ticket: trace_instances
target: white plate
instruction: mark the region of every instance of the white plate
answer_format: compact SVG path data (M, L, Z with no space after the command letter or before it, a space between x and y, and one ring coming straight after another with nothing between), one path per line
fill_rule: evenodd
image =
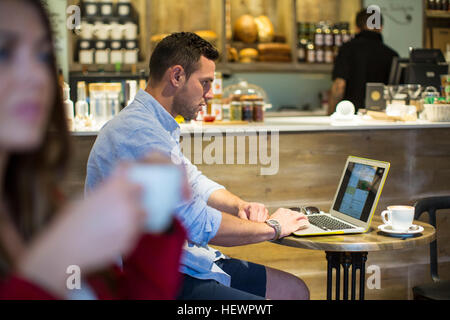
M412 224L414 225L410 226L415 228L412 231L411 229L405 230L393 230L391 225L382 224L377 228L385 233L392 234L411 235L423 232L424 228L422 226L416 225Z

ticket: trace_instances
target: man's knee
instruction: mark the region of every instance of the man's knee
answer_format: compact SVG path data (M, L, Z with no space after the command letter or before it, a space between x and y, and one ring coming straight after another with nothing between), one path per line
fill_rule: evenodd
M308 288L305 282L301 279L289 273L272 268L266 267L267 277L267 283L266 298L270 299L279 300L310 300L310 293Z

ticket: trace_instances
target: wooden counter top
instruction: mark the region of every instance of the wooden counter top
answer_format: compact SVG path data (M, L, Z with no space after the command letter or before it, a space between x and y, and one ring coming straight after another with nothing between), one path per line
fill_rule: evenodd
M299 248L308 249L328 251L357 252L364 251L368 252L373 251L382 251L402 249L409 249L428 244L435 239L435 229L429 224L419 221L413 223L424 227L424 231L419 235L407 238L393 237L386 235L378 230L378 226L382 224L380 216L378 215L373 217L371 225L368 232L360 234L337 235L329 236L297 237L293 235L273 242L275 243Z
M252 132L267 131L290 132L338 131L356 131L360 130L413 129L436 128L450 128L450 122L433 122L422 120L418 120L414 122L395 122L371 120L365 120L361 118L356 118L352 121L332 121L330 117L322 116L316 116L312 117L266 117L265 123L250 123L247 125L219 125L209 124L205 125L200 122L185 124L181 124L181 134L186 134L198 132L206 132L210 134L221 133L243 133L247 134ZM94 136L99 133L96 131L87 131L85 132L73 132L72 135L77 136Z

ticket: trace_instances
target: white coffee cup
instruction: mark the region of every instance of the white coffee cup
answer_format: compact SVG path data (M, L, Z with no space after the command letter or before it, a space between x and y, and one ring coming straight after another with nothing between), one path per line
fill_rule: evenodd
M128 176L132 181L143 187L142 198L142 206L147 214L146 231L153 233L160 233L166 230L170 225L175 209L181 204L182 198L182 182L183 176L180 168L171 164L167 165L161 164L138 164L133 166L129 169Z
M388 206L386 211L385 209L381 214L382 219L385 224L391 226L393 230L400 231L405 231L409 229L413 222L415 210L415 208L411 206L401 205L395 205L393 206Z

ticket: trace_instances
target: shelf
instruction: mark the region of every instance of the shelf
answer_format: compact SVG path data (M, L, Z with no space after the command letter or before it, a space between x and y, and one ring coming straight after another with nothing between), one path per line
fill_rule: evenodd
M143 74L138 73L122 72L117 73L113 72L90 72L86 73L78 72L70 72L71 80L80 80L85 81L87 80L96 82L97 81L105 81L124 80L122 79L131 80L140 80L143 76L146 80L149 74L145 73Z
M320 64L298 63L280 63L272 62L238 63L228 62L230 63L219 62L216 66L217 71L224 73L228 73L253 72L270 72L274 73L278 72L305 73L332 73L333 64ZM122 69L121 72L115 72L114 65L104 65L103 71L98 71L99 69L97 65L90 65L85 67L89 75L109 74L113 76L115 75L132 74L131 65L122 65ZM82 74L83 70L83 65L76 63L72 63L70 66L70 71L73 75L75 73ZM141 62L136 65L136 75L142 70L145 70L148 74L148 62Z
M90 73L99 73L103 72L108 73L117 73L115 69L115 65L109 64L101 65L101 68L96 64L88 65L84 65L74 62L69 64L69 72L81 72L86 71ZM136 65L126 64L122 64L120 73L131 73L134 67L137 74L140 70L144 70L148 73L148 61L140 61ZM102 71L99 71L100 68Z
M217 63L217 70L225 73L248 72L282 72L305 73L332 73L333 64L320 64L298 63L275 63L277 62L270 63L266 62L244 63L233 63Z
M436 10L426 10L426 17L429 18L447 19L449 19L450 17L450 11Z

